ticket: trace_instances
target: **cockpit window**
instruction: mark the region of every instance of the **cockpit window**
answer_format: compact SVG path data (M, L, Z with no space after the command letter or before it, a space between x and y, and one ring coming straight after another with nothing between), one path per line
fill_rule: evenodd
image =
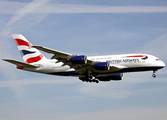
M161 61L158 59L156 59L156 61Z

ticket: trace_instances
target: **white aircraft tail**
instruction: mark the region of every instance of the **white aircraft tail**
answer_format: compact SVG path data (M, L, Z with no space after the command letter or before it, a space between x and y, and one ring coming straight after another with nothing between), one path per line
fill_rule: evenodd
M24 62L29 64L38 62L42 62L47 59L37 50L38 49L32 47L32 45L23 35L19 34L13 34L12 36L20 52L22 57L23 57Z

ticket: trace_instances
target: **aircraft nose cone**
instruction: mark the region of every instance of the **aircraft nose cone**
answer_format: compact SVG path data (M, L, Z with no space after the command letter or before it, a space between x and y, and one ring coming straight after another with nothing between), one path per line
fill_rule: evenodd
M163 67L161 68L165 67L165 63L163 61L159 61L158 66Z
M165 67L165 63L162 61L161 60L162 64L161 62L162 67Z

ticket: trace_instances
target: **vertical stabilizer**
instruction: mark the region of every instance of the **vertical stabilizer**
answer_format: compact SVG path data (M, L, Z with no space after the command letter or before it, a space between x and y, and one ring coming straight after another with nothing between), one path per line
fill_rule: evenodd
M38 62L42 62L47 59L37 50L38 49L32 47L32 45L23 35L19 34L13 34L12 36L20 52L22 57L23 57L24 62L29 64Z

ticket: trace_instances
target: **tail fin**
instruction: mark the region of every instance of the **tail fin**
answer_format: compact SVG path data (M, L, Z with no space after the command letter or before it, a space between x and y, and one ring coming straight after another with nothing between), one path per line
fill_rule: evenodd
M24 62L29 64L39 62L46 60L46 59L37 49L32 47L32 45L23 35L19 34L13 34L12 36L20 52L22 57L23 57Z

